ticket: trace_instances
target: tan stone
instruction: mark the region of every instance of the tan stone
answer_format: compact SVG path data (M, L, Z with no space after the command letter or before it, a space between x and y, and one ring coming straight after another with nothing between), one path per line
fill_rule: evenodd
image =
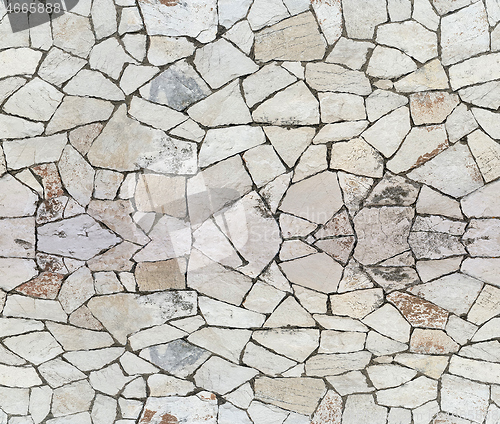
M415 125L419 125L429 123L442 123L458 104L459 103L459 99L457 95L439 91L433 91L431 92L427 92L417 93L410 96L410 107L413 120Z
M416 329L413 332L410 343L410 351L412 352L426 354L444 354L457 352L460 346L452 340L444 331L440 330Z
M279 378L273 379L266 377L256 379L255 386L255 395L257 399L267 402L279 407L299 413L308 415L313 413L321 398L326 391L324 382L320 379L309 378L305 377L297 378Z
M139 289L142 291L158 291L170 289L184 289L186 286L185 280L186 266L186 262L184 258L178 258L165 261L139 263L136 268L135 275Z

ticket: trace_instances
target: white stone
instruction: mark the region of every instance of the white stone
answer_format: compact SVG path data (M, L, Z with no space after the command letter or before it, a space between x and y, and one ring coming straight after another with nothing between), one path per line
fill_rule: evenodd
M415 62L407 55L396 49L379 46L377 46L374 50L368 64L367 74L373 77L379 78L394 79L406 74L413 72L417 69Z
M478 295L482 287L482 283L477 280L460 273L454 273L428 283L410 288L408 291L413 294L423 298L441 307L459 315L467 313Z
M208 325L221 326L237 328L261 327L264 321L265 316L261 314L231 305L205 297L199 297L199 306Z
M279 125L306 125L319 123L319 106L318 102L304 83L299 81L260 105L257 108L252 114L254 121Z
M54 390L52 400L52 407L51 409L52 415L56 417L86 411L90 408L91 403L94 397L95 393L91 386L85 379L56 389Z
M441 400L442 410L464 418L472 419L477 422L482 422L486 416L489 400L489 386L473 382L456 376L445 375L442 377Z
M500 100L499 96L500 86L497 81L493 81L473 86L464 88L459 91L460 98L465 102L474 104L474 105L495 110L500 106Z
M260 145L249 150L243 155L243 159L248 169L253 180L257 187L261 187L285 172L285 168L271 145Z
M71 129L78 126L94 122L106 120L110 117L113 111L113 104L108 101L97 99L72 96L66 96L47 126L46 134L52 134L64 130Z
M314 129L309 127L290 129L272 126L265 126L264 130L271 143L285 163L290 167L294 166L296 162L310 143L314 134Z
M230 0L218 0L218 4L219 24L226 28L230 28L238 21L246 16L248 11L251 4L251 0L246 0L236 3Z
M85 379L86 375L84 374L75 367L59 358L43 363L39 368L39 372L52 388L56 388L75 381Z
M347 70L343 67L335 64L323 63L308 63L306 66L306 82L314 89L320 91L334 91L350 93L361 95L369 95L372 91L370 83L365 74L359 71L351 70Z
M287 9L281 0L255 0L252 5L248 14L248 20L254 32L266 26L272 25L288 17L289 13Z
M347 399L345 406L342 420L343 424L355 424L368 421L374 424L382 424L386 422L387 412L387 408L375 404L372 395L350 395Z
M109 348L87 351L74 351L66 353L63 355L65 359L82 371L89 371L102 368L120 357L124 352L124 348L118 347Z
M447 135L443 124L442 125L430 126L413 128L407 136L397 152L387 163L387 169L395 173L399 173L407 171L421 165L447 148L448 144Z
M32 389L30 397L29 412L35 424L39 424L47 416L50 411L50 407L52 394L52 390L47 386L40 386Z
M446 121L446 129L448 134L449 142L454 143L477 128L478 125L471 111L470 112L464 104L461 104L455 108Z
M392 156L398 149L401 143L411 129L410 120L410 116L408 107L401 107L381 118L365 131L362 133L362 137L371 145L379 151L386 157Z
M245 352L242 358L244 364L257 369L263 373L274 377L297 364L296 362L281 356L275 354L253 343L248 343L245 349Z
M157 344L164 343L184 337L187 333L181 329L177 329L167 324L163 324L139 331L129 336L128 340L133 350L137 350Z
M64 351L51 334L47 332L35 332L31 333L7 338L4 342L7 347L15 353L32 363L38 365L55 357Z
M408 99L405 97L386 90L375 90L366 100L366 108L369 121L372 122L376 121L383 116L390 112L408 104Z
M258 373L255 369L235 365L218 357L214 356L202 365L197 371L194 376L195 381L197 386L223 394L227 393L254 377Z
M104 77L100 72L87 70L84 69L79 72L68 82L64 88L64 92L71 95L96 97L108 100L113 100L117 101L126 99L123 92L113 83Z
M332 147L330 165L331 169L339 169L351 173L369 177L381 178L383 174L383 160L381 155L371 146L361 138L357 138L350 141L334 143Z
M415 408L429 401L437 398L437 390L438 382L423 376L422 376L399 387L379 391L376 395L378 403L387 406L399 406L409 408Z
M409 341L410 333L410 325L403 317L396 308L387 304L365 317L362 322L382 334L404 343Z
M117 363L115 363L98 371L91 371L89 379L91 384L94 389L109 395L114 396L118 394L128 381L129 382L132 378L130 377L126 377Z
M436 13L431 5L430 0L416 0L414 4L412 18L423 25L429 29L433 31L437 31L440 23L440 17Z
M11 366L0 364L0 382L3 386L14 387L28 388L33 386L37 386L43 384L41 380L33 367L21 367Z
M429 355L405 353L401 353L395 356L395 362L413 369L434 379L439 379L448 365L449 360L448 356L443 356Z
M224 34L224 38L225 38L232 42L244 52L249 55L254 43L254 35L249 24L247 20L244 20L239 22Z
M372 365L367 368L367 372L373 385L379 390L382 389L399 386L413 379L417 372L408 368L393 364L388 364L384 365Z
M448 78L441 63L438 59L436 59L429 62L411 74L402 78L394 84L396 91L407 93L410 92L417 92L438 89L447 89L449 86Z
M359 371L350 371L345 374L337 376L330 376L326 377L327 381L331 384L340 395L344 396L349 394L356 393L372 392L374 389L371 384L367 382L366 376Z
M146 38L147 38L145 34L125 34L122 38L123 43L127 52L133 57L139 61L142 61L146 55Z
M235 363L239 362L240 355L251 336L251 332L247 330L241 330L221 328L211 327L206 327L191 334L187 340L193 344L199 346L217 354Z
M364 369L370 361L372 354L366 351L343 354L318 354L313 356L306 361L306 375L311 376L316 376L321 377L326 376L343 374L347 371L358 370Z
M498 143L493 140L480 130L476 130L467 137L469 147L472 153L475 158L481 172L486 183L488 183L496 179L500 176L500 147Z
M59 49L54 47L49 52L42 63L38 71L38 75L44 80L57 86L61 86L66 81L75 75L85 64L85 60L71 55Z
M285 293L268 284L257 281L253 286L251 290L246 297L243 306L250 310L261 313L271 313L281 301L285 294Z
M436 214L460 219L463 217L459 203L455 200L443 195L427 186L423 186L419 194L416 206L417 213L422 214Z
M264 143L265 139L264 133L260 127L238 126L228 128L212 129L208 131L200 151L199 160L199 166L204 167L240 152Z
M450 84L455 91L465 86L475 84L491 81L497 79L500 75L497 71L499 62L500 64L500 53L491 53L474 58L468 59L458 64L452 65L449 69Z
M333 63L342 64L354 70L358 70L363 66L366 61L369 50L373 49L374 45L369 42L351 40L347 38L341 37L335 45L332 51L325 60L328 63Z
M442 18L441 23L441 36L440 41L442 52L442 61L443 65L450 65L471 57L488 50L490 41L489 34L489 27L485 8L483 2L476 2L471 5Z
M244 101L240 91L239 81L234 81L218 91L190 107L187 112L193 120L207 127L215 127L225 125L249 124L252 120L249 110Z
M374 29L378 25L387 21L388 19L386 6L386 2L379 0L372 2L368 5L358 0L344 0L342 3L346 30L349 38L365 39L369 39L373 38Z
M135 63L135 60L125 52L123 48L116 38L112 37L105 40L93 47L90 55L89 62L91 68L99 70L113 79L118 80L125 63Z
M342 5L340 0L335 1L321 2L314 1L311 3L321 29L329 45L333 44L341 37L343 28L342 17Z
M70 195L82 205L84 206L88 205L93 192L94 182L94 171L88 163L74 148L67 144L62 154L59 164L59 170L62 181Z
M274 329L272 330L260 330L254 331L252 337L255 341L277 353L302 363L319 345L319 330L313 329Z

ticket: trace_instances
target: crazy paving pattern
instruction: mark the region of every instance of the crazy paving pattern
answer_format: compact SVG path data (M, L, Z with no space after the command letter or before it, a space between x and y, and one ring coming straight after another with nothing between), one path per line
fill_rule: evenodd
M93 0L81 0L73 10L47 23L13 34L4 9L0 26L0 299L0 423L5 424L411 424L499 423L500 411L500 144L500 13L500 0Z

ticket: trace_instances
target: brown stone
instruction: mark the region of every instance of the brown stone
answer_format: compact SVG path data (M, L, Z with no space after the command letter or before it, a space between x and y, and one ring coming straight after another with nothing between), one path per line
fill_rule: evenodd
M17 287L15 291L34 297L45 299L55 299L61 286L64 275L50 272L44 272L37 277Z
M185 278L186 270L186 260L181 258L155 262L144 262L137 265L135 273L136 280L140 291L158 291L170 289L184 289L186 286Z
M69 319L69 323L76 326L92 330L101 330L105 327L93 316L89 309L86 306L82 306L76 310L70 315Z
M48 164L44 164L32 167L32 171L42 179L42 186L43 184L45 198L48 199L62 196L64 193L61 181L56 165L53 162Z
M410 352L428 354L445 354L457 352L460 346L452 340L443 330L436 330L414 329L410 342Z
M420 327L440 329L444 329L446 325L448 317L448 311L425 300L415 296L400 292L393 292L387 296L387 299L395 305L409 322L413 327Z

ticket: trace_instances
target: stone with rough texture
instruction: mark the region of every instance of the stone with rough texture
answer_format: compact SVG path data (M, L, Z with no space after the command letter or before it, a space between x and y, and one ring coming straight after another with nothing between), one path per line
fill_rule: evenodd
M357 0L344 0L342 3L346 29L349 38L362 39L372 39L375 27L380 24L386 22L388 18L386 8L386 2L383 0L377 0L369 3L369 5Z
M320 63L308 63L306 66L306 82L314 89L320 91L336 91L362 95L369 95L372 91L369 81L365 75L361 72L352 70L348 70L336 64Z

